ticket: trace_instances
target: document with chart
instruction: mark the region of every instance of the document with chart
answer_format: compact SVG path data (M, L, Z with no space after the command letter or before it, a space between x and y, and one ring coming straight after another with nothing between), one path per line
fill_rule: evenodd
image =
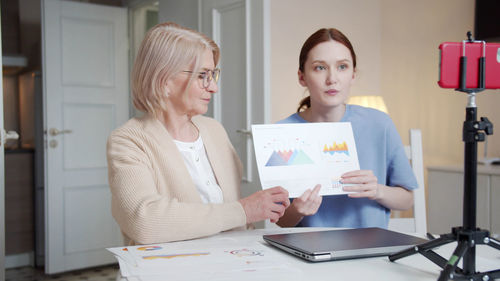
M292 198L299 197L308 188L312 189L317 184L321 184L320 195L336 195L349 193L343 191L343 184L339 181L342 174L346 172L360 169L353 132L350 122L327 122L323 123L304 123L261 125L252 125L253 140L258 170L263 189L279 186L286 188Z

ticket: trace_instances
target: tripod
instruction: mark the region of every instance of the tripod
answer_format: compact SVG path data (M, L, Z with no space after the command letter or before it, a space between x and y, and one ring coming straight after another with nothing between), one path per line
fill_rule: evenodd
M437 265L442 268L438 281L455 280L476 280L487 281L500 276L500 269L484 272L476 272L475 265L475 245L484 244L500 250L500 241L491 238L489 231L477 228L476 221L477 147L477 142L485 141L485 133L489 135L493 134L493 124L485 117L481 117L481 121L477 121L477 108L475 102L475 93L484 90L485 59L484 54L479 60L479 87L475 89L466 89L466 78L467 58L464 53L460 60L460 87L457 91L468 93L468 103L466 109L466 119L463 124L463 131L462 138L465 144L464 173L463 227L453 227L451 233L441 235L436 239L430 241L388 256L391 262L417 253L421 254ZM431 249L456 241L458 244L448 261ZM472 41L470 32L467 33L469 39L462 44L479 41ZM458 268L458 263L463 257L463 268ZM484 47L485 42L481 41Z

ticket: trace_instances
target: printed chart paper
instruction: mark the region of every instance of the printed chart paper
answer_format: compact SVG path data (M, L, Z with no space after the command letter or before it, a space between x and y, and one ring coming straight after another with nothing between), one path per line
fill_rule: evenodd
M320 195L336 195L349 193L343 190L343 184L339 181L342 174L346 172L360 169L354 137L350 122L306 123L259 125L252 125L252 132L258 170L263 190L276 186L281 186L288 190L291 198L299 197L308 188L313 188L317 184L321 184Z
M193 240L186 243L170 243L110 248L106 249L113 253L119 262L121 275L126 278L135 277L144 280L234 280L229 277L235 274L243 276L251 274L257 277L261 275L279 277L294 271L286 262L280 260L280 255L257 242L248 243L227 243L223 245L213 244L207 248Z

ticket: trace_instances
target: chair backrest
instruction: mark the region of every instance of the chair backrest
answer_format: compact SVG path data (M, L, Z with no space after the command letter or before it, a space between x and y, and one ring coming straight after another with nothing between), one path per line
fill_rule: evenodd
M400 212L394 212L396 217L389 219L389 229L392 230L411 233L417 233L423 235L427 234L426 206L425 208L425 195L424 176L423 159L422 138L420 129L410 129L410 145L405 147L406 154L411 163L411 166L417 180L418 188L414 190L414 203L413 210L414 218L404 218L398 217Z

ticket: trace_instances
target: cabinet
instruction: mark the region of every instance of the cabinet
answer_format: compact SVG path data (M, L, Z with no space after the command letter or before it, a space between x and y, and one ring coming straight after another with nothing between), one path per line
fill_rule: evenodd
M428 226L429 232L437 234L450 233L451 227L463 225L463 194L464 190L463 183L463 166L456 166L432 166L428 167L428 198L427 202L428 210ZM496 166L486 166L478 165L477 172L477 205L476 218L477 226L484 229L490 230L491 236L497 239L500 237L500 167Z
M33 206L34 194L33 159L33 150L25 149L17 149L13 150L5 150L5 246L5 255L14 255L26 253L30 253L34 251L34 210Z

